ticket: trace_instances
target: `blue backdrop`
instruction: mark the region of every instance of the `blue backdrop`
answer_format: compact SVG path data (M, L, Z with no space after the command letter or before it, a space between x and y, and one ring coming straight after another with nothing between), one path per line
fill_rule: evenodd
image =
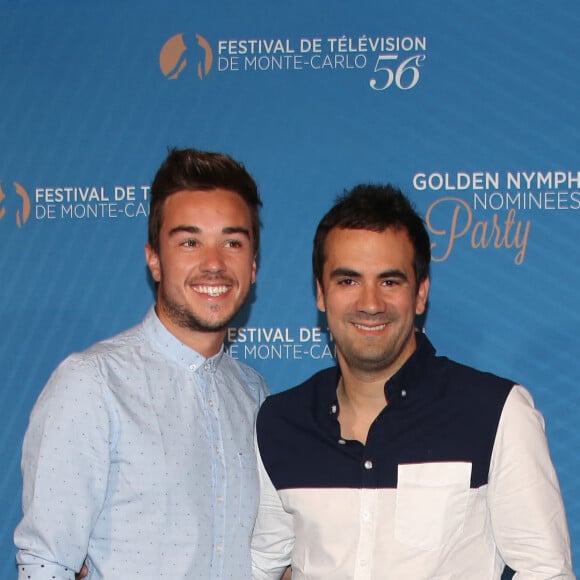
M20 516L20 449L30 410L49 374L63 357L140 321L153 299L144 260L149 182L170 146L189 146L227 152L247 165L259 184L264 201L263 242L258 283L251 303L228 332L231 353L262 371L274 392L285 389L332 362L332 348L315 306L310 267L311 241L316 223L340 191L362 181L393 182L410 195L427 221L433 242L432 292L425 327L440 353L517 380L529 388L543 414L568 513L577 571L580 558L580 499L577 492L580 398L576 384L579 373L580 195L580 35L580 4L574 0L493 2L367 0L362 2L297 0L291 3L173 0L164 4L153 0L105 2L0 0L0 432L1 576L15 575L12 532Z

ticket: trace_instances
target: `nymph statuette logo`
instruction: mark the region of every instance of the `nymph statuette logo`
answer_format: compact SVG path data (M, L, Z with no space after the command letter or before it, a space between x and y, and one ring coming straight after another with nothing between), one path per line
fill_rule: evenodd
M4 191L1 180L0 182L0 220L2 220L8 215L11 210L6 207L12 205L8 202L14 197L19 198L19 202L17 208L13 213L13 218L17 226L20 228L27 222L30 216L31 206L29 195L23 186L16 182L13 183L15 196L12 195L8 196Z
M189 49L185 42L183 33L178 33L167 40L160 51L159 62L161 70L165 77L170 80L176 80L186 68L188 64L188 60L187 56L195 55L197 67L197 75L200 80L203 80L211 70L213 62L213 52L209 43L202 35L195 34L197 45L202 50L197 55L194 49Z

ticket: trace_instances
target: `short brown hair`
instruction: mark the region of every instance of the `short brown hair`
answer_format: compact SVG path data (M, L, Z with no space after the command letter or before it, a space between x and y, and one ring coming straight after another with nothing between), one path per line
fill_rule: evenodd
M148 231L148 242L155 252L159 252L159 238L163 216L163 206L166 199L176 192L186 190L210 190L220 188L232 191L240 195L249 208L251 216L254 254L258 252L260 239L260 225L259 210L262 204L255 181L242 164L225 154L191 149L180 149L172 148L157 172L151 186Z

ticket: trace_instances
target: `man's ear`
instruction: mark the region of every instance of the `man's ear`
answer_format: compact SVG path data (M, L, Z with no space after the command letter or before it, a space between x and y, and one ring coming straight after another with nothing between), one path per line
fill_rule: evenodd
M317 279L316 284L316 301L317 307L321 312L325 312L326 310L324 295L324 292L321 283Z
M146 261L152 276L155 282L160 282L161 278L161 274L160 263L158 254L152 247L149 243L145 243L145 253Z
M257 257L255 254L252 265L251 279L251 283L254 284L256 282L257 270Z
M420 284L417 292L417 296L415 312L416 315L420 315L424 314L426 307L429 292L430 284L430 280L427 276Z

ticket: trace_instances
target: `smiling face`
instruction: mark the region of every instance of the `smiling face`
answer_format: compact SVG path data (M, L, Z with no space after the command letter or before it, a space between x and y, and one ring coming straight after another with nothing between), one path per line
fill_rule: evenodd
M413 266L414 249L405 230L388 228L381 232L359 229L332 228L328 234L324 247L325 258L322 275L322 284L317 281L317 305L320 310L326 312L328 324L336 345L339 362L343 371L347 370L378 374L386 380L396 372L415 350L414 321L415 315L424 313L430 283L428 277L417 287Z
M227 325L244 304L256 275L256 263L252 243L252 228L250 211L244 201L237 193L225 189L178 191L164 201L158 253L150 245L146 244L146 258L153 278L157 283L157 314L164 325L181 340L205 356L215 354L223 341Z

